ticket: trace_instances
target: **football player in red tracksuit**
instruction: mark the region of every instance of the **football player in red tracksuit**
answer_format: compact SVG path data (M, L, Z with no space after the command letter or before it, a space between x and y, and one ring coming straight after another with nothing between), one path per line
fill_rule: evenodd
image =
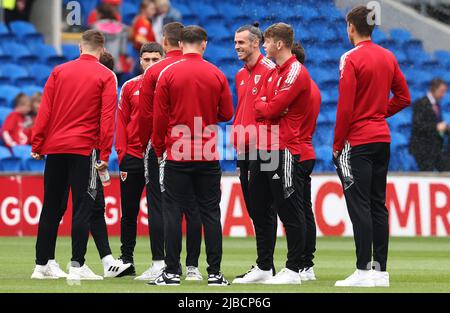
M96 197L97 169L103 170L107 168L113 140L117 95L117 82L115 74L97 61L104 50L104 37L99 31L90 30L83 33L80 48L81 54L79 58L56 67L52 72L44 88L41 104L32 134L32 156L37 159L42 159L43 155L47 155L44 177L44 202L40 217L36 247L36 266L32 277L37 279L54 278L48 263L53 248L52 243L58 228L59 217L64 214L58 211L66 208L62 205L68 185L72 191L73 210L72 225L72 256L68 279L72 280L93 279L102 279L102 277L94 274L85 263L85 256L89 234L89 227L92 210ZM96 148L100 149L99 164L96 164L97 157Z
M152 265L141 275L135 279L154 281L161 273L165 266L164 235L164 227L162 207L161 191L159 181L159 166L155 152L151 145L150 140L153 128L153 106L156 83L161 72L165 67L179 60L182 56L182 52L179 46L181 31L184 26L180 23L174 22L165 25L163 31L163 46L166 53L165 59L150 67L144 74L139 100L140 113L139 120L139 135L142 148L145 153L144 160L147 197L149 216L150 238L152 257ZM187 269L186 274L186 280L202 280L202 276L198 268L198 261L201 251L202 229L200 217L198 211L190 209L185 211L186 221L186 243L187 247L186 264ZM186 203L186 206L191 206L196 208L197 204L193 200Z
M333 149L333 159L343 186L348 211L352 222L357 255L356 271L344 280L336 282L336 286L389 287L389 275L386 271L389 236L388 211L385 204L386 196L386 183L390 154L390 133L386 118L391 116L410 105L410 95L405 78L393 53L373 43L370 38L375 24L370 18L372 12L364 6L357 6L347 16L347 30L349 39L355 48L347 52L341 57L340 68L339 95ZM391 91L394 96L389 99Z
M237 151L237 166L246 207L255 229L257 250L258 257L255 266L248 272L235 278L232 283L254 283L266 278L272 277L273 260L266 256L273 255L276 240L277 216L275 210L268 210L261 214L254 214L254 209L251 203L248 188L251 164L256 158L257 128L259 124L255 121L254 104L260 95L261 89L268 76L275 68L275 64L261 54L260 49L263 39L262 31L255 25L247 25L239 28L235 34L235 49L240 60L244 61L244 67L237 72L235 79L238 102L231 137L231 142ZM271 239L270 243L264 241L265 237L268 233L267 238Z
M206 48L207 34L203 28L196 26L182 28L181 36L182 58L163 69L158 80L155 95L152 141L153 148L160 162L163 202L164 223L166 234L166 270L154 281L155 285L180 285L180 277L178 271L182 241L181 226L183 210L194 210L193 206L186 209L186 202L194 196L199 208L204 231L208 268L208 286L225 286L229 284L220 271L222 255L222 234L220 206L221 193L220 188L221 172L217 147L217 123L230 120L234 113L231 95L227 79L223 73L213 65L201 58Z
M300 164L301 172L300 179L302 180L303 192L301 196L301 202L305 216L306 228L306 233L305 248L302 257L302 261L300 271L300 276L302 281L315 280L316 278L313 268L314 264L312 260L314 259L314 253L316 249L316 227L314 215L312 207L311 196L311 176L315 162L315 153L312 141L312 137L316 127L316 122L319 114L321 102L321 96L320 91L315 82L311 78L311 96L308 107L303 115L300 128L300 141L301 145ZM304 49L300 43L295 43L292 52L300 63L304 65L305 57Z
M291 50L294 42L294 33L291 26L283 23L278 23L269 27L264 34L265 39L264 46L267 57L275 59L277 66L276 70L268 78L260 99L255 102L255 112L257 121L263 121L267 126L267 134L262 129L258 135L259 159L260 172L251 172L249 187L251 200L256 212L261 213L274 206L285 228L288 248L286 267L279 272L273 277L262 282L268 284L301 284L299 272L301 265L301 259L305 244L305 218L300 201L302 190L301 181L298 174L300 167L301 144L299 135L301 119L309 105L311 89L311 79L306 68L297 61ZM273 254L267 257L273 259Z
M137 219L139 211L142 192L145 185L144 168L142 149L138 132L139 104L139 91L143 78L143 74L129 80L123 84L120 95L117 119L116 140L115 147L117 151L119 161L120 177L121 203L122 216L121 219L121 255L120 259L125 263L129 263L134 264L134 250L136 243ZM163 58L164 53L161 45L157 43L148 43L141 46L140 54L140 65L144 71L149 67ZM135 274L134 265L132 265L132 274Z
M105 219L105 203L103 186L99 177L97 177L96 188L96 194L92 209L92 212L90 220L90 232L94 240L100 258L103 265L105 277L120 277L128 275L134 271L130 264L124 264L122 260L113 258L109 241L107 227ZM52 248L49 258L48 264L52 272L61 278L68 276L60 267L55 258L55 254L57 237L57 233L55 232L53 237ZM112 71L114 70L114 60L111 54L105 51L100 57L99 62ZM62 200L62 206L59 212L58 221L61 221L66 210L67 202L69 196L70 188L67 184L64 197ZM97 158L98 160L99 151L96 147Z

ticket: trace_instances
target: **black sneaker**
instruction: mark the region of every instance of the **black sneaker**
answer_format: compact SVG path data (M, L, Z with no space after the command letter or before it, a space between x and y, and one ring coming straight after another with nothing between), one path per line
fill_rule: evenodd
M229 286L230 284L221 273L217 273L219 274L209 274L208 277L208 286Z
M163 272L155 281L147 283L150 285L167 286L180 286L180 275L176 274L172 274L164 272Z
M134 266L133 262L130 262L120 258L118 259L120 260L125 264L131 263L131 266L123 272L117 277L130 276L136 276L135 266Z

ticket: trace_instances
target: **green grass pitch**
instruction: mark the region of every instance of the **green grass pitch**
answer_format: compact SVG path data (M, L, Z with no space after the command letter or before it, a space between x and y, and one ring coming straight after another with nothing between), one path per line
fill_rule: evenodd
M34 264L34 237L0 237L0 292L122 292L281 292L305 293L310 292L404 292L408 293L423 292L450 292L450 238L391 238L388 267L391 277L391 288L341 288L333 287L335 281L344 278L353 272L355 259L353 239L349 238L318 238L315 270L318 281L306 282L298 286L233 285L229 287L208 287L205 280L201 282L182 282L181 287L166 287L150 286L140 281L135 281L130 277L106 279L102 281L81 282L81 285L69 285L64 279L40 281L30 279ZM222 271L230 281L237 275L246 271L255 262L255 245L254 238L224 238ZM150 256L148 238L139 236L136 250L135 259L138 275L150 265ZM70 238L58 238L57 257L60 265L64 268L70 257ZM102 267L92 239L89 240L87 263L97 274L102 274ZM277 271L283 267L286 253L286 242L284 238L278 238L275 260ZM111 237L112 251L117 258L119 252L119 238ZM204 249L200 258L200 270L205 274L206 263ZM184 253L182 259L184 263Z

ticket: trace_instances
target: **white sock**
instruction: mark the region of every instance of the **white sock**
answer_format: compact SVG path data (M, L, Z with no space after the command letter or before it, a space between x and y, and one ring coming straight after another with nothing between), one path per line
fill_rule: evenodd
M164 260L154 260L153 262L153 266L154 266L158 268L162 268L166 265L165 264Z
M55 263L57 263L55 259L49 259L47 265Z
M109 265L115 261L114 257L111 254L106 256L101 259L103 266L106 267L111 266Z

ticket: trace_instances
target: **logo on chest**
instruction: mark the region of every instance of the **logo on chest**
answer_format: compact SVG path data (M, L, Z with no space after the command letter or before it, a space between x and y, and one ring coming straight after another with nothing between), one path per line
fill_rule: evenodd
M253 87L252 90L252 95L256 95L258 92L258 88L257 87Z
M254 78L254 83L257 84L258 84L259 80L260 82L261 76L262 75L255 75Z

